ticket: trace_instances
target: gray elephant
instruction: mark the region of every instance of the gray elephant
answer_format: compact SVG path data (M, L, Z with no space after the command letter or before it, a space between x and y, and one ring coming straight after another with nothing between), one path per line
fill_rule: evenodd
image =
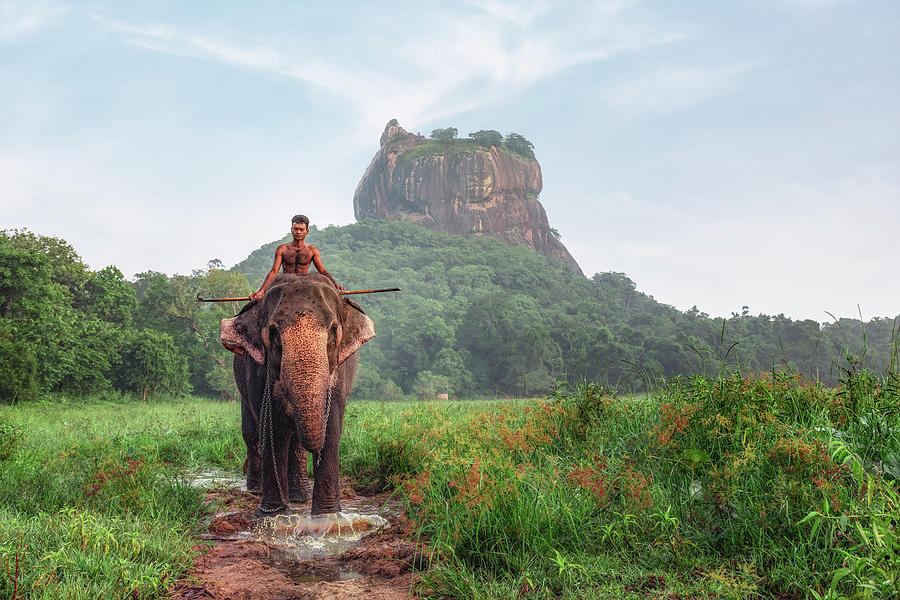
M241 356L235 364L235 375L244 399L244 438L248 445L248 485L252 482L254 463L258 459L262 492L258 513L273 514L287 510L292 491L288 481L297 481L289 467L310 451L313 455L314 477L311 513L315 515L340 511L338 450L346 398L352 389L358 364L356 352L363 343L375 336L373 323L354 302L342 297L327 278L319 274L299 275L282 274L276 278L262 299L248 306L234 318L221 320L221 338L224 345ZM258 434L248 423L257 422ZM305 459L299 473L305 477Z

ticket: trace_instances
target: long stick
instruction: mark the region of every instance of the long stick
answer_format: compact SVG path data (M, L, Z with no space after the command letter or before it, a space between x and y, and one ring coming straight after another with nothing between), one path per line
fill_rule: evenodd
M342 295L389 292L401 291L401 288L391 288L375 289L361 290L338 292ZM197 302L219 302L242 301L249 301L250 297L216 298L202 298L198 292L197 297Z

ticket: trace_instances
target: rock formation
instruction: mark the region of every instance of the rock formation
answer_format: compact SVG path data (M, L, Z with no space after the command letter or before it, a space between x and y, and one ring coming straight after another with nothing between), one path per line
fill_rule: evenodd
M407 132L392 120L381 135L381 146L359 183L354 196L354 207L356 219L383 218L393 220L412 220L430 229L461 235L492 235L510 243L524 244L542 254L563 259L574 272L583 275L581 269L562 243L553 235L544 209L537 197L542 188L541 168L536 160L524 158L504 148L479 146L472 142L460 140L444 145ZM416 147L429 144L425 152L415 152Z

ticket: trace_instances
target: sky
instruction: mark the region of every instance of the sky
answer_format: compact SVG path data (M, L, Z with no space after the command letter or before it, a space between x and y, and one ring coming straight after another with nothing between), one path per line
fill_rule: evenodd
M55 2L0 0L0 225L63 238L95 269L114 263L129 278L140 272L189 273L214 258L232 266L261 245L287 235L291 215L305 212L317 226L353 224L352 196L390 118L414 133L455 126L462 137L481 128L520 133L533 142L545 184L540 197L551 223L586 274L623 271L645 292L667 304L723 317L742 310L825 322L837 317L890 317L900 314L900 88L900 2L853 0L564 1L370 2Z

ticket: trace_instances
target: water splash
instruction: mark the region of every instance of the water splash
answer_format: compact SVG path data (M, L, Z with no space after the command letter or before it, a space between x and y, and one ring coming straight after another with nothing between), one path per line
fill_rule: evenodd
M257 538L276 548L283 558L297 561L317 559L341 553L352 548L365 536L383 529L388 525L387 520L378 515L337 512L329 514L313 516L295 513L263 518L253 529Z

